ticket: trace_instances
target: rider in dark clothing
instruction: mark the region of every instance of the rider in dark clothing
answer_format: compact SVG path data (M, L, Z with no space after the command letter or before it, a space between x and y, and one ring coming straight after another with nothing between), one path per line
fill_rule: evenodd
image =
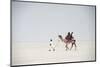
M72 37L73 31L70 35L70 32L68 32L68 35L64 38L69 41L70 40L72 40L73 36Z
M68 34L65 38L66 40L70 40L70 32L68 32Z
M71 32L70 39L71 40L73 39L73 35L72 37L73 33L74 32Z

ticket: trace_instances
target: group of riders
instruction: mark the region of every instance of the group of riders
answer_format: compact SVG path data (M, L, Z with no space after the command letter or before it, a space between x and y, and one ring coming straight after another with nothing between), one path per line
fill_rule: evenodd
M67 35L65 38L68 42L69 41L73 39L74 37L73 36L73 32L70 33L69 31Z

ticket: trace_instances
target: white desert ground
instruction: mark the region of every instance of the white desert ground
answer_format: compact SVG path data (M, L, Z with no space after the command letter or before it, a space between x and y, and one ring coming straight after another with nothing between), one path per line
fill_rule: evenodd
M36 64L53 63L66 62L85 61L91 61L95 60L95 41L94 43L95 35L95 5L94 7L84 6L65 5L47 4L38 3L20 2L13 1L12 4L12 49L12 65L19 65ZM58 41L55 39L59 36L57 35L62 35L63 38L66 34L67 36L67 32L74 32L73 37L77 40L76 42L77 46L77 50L75 52L74 48L70 51L71 50L66 51L65 48L65 44L60 41ZM49 39L52 38L53 40L54 45L56 46L55 49L57 50L53 51L48 51L50 47L49 44ZM70 44L69 47L70 49Z
M61 42L57 41L53 43L55 44L53 45L56 45L55 48L57 50L53 51L48 51L50 47L49 45L49 41L48 43L35 43L29 42L31 43L26 42L25 44L25 42L23 43L21 42L20 44L20 42L13 45L12 46L12 65L22 65L33 64L37 64L52 63L67 62L83 61L91 61L95 60L95 42L93 41L79 41L75 44L77 44L77 48L76 51L74 47L72 50L67 50L66 52L65 48L65 44L60 41ZM69 47L68 45L69 49L71 47L69 43Z

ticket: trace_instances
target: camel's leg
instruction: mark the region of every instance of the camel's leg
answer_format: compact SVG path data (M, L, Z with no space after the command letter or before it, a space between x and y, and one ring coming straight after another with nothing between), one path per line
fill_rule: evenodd
M70 50L74 47L72 46L75 45L75 51L77 47L75 42L77 41L75 40L74 39L71 47Z
M76 42L76 40L74 40L75 50L77 49Z
M66 47L66 51L67 50L69 49L67 45L67 43L65 47Z
M72 43L72 45L70 49L70 51L73 47L74 43Z
M77 48L76 43L74 43L75 47L75 51Z
M70 49L70 51L73 47L74 44L75 47L75 51L77 48L77 47L75 43L72 43L72 45Z

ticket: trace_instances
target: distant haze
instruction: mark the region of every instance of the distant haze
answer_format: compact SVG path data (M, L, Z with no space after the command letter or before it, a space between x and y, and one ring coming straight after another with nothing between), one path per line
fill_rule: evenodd
M95 7L93 6L85 6L69 5L62 5L52 4L36 3L30 3L26 2L28 3L20 2L12 2L12 35L13 39L12 37L13 42L48 42L50 38L57 38L57 35L62 34L60 35L64 35L63 36L67 34L67 32L74 32L74 35L76 39L81 40L86 40L90 41L95 39Z

